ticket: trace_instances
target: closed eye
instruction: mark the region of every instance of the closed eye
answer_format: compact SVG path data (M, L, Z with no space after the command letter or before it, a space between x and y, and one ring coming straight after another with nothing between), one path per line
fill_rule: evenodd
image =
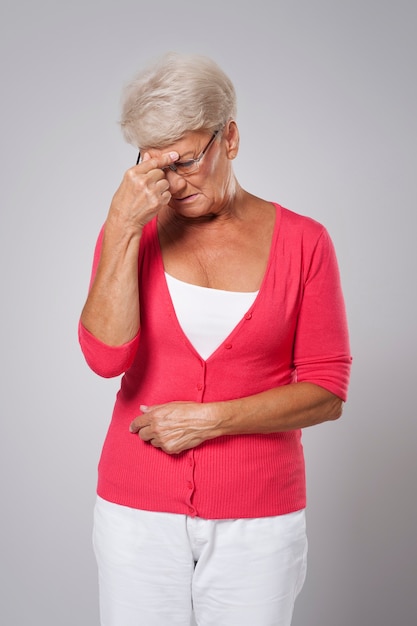
M178 161L173 164L178 168L183 169L187 169L194 166L197 161L196 159L189 159L191 160L183 161Z
M184 175L194 172L198 167L199 161L202 159L191 159L186 161L178 161L171 164L163 168L165 170L169 169L175 172L180 172Z

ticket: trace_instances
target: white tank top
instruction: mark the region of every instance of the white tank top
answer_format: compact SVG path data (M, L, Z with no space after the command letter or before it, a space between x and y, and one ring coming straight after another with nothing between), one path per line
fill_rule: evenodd
M202 287L181 281L165 273L167 283L170 295L178 321L185 335L203 359L207 359L227 337L241 320L256 298L258 292L234 292Z

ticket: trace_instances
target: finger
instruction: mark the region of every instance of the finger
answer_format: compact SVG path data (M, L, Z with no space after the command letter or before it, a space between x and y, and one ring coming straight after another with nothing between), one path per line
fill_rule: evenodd
M141 428L138 433L139 438L146 442L151 441L152 441L153 437L153 435L148 427L143 427L145 428Z
M158 179L154 181L153 182L154 187L150 186L150 190L155 191L156 195L159 195L164 196L167 192L168 194L168 201L170 198L170 188L168 180L166 179L161 170L159 170L161 173L161 178Z
M129 426L129 431L134 434L137 434L142 426L137 421L137 419L135 419Z
M144 416L139 416L134 419L129 426L129 431L132 433L136 434L142 429L148 426L149 426L149 424L148 420L144 420Z
M146 442L151 440L153 436L151 430L148 425L144 425L138 424L136 420L130 424L129 429L131 433L139 436L139 438Z
M143 414L138 416L130 423L129 428L130 432L137 434L139 430L149 425L149 420L142 415L150 411L149 407L145 405L140 405L140 410Z
M178 160L180 155L176 152L173 151L171 152L164 153L157 157L151 157L148 152L144 152L143 158L140 164L135 167L140 167L143 172L146 173L154 169L161 169Z

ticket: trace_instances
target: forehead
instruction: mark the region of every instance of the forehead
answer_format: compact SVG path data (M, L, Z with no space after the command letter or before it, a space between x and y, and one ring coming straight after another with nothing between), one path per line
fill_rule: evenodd
M200 152L203 148L207 139L208 131L190 131L184 135L180 139L161 148L150 148L146 151L153 157L159 156L167 152L176 151L180 156L189 155Z

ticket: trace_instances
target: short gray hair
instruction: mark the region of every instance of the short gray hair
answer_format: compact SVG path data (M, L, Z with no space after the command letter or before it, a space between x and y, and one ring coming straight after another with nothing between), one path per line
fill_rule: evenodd
M236 118L236 94L232 82L214 61L201 55L188 55L169 52L153 64L139 73L124 89L122 103L121 128L126 141L141 149L154 148L162 148L180 139L188 132L202 130L213 132L221 128L231 119Z

